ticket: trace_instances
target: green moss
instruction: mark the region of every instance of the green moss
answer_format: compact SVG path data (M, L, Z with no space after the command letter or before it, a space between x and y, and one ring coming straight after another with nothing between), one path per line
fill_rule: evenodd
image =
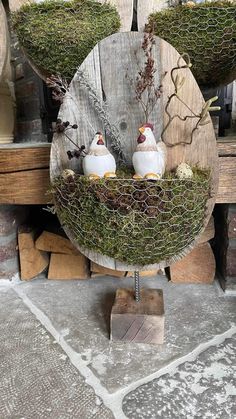
M236 75L236 6L227 2L215 2L211 3L201 3L192 8L184 6L180 6L149 15L149 21L146 29L154 28L154 33L173 45L180 53L188 53L191 59L193 65L192 70L199 84L211 86L215 86L229 82L235 79Z
M120 27L120 18L116 9L112 6L108 4L101 4L93 0L75 0L69 1L55 0L51 0L40 3L34 3L21 7L20 10L13 14L13 26L18 36L19 41L35 64L52 74L59 74L65 78L71 80L77 68L96 44L98 42L104 38L118 31Z
M135 181L123 174L123 178L113 179L101 179L93 182L86 177L77 175L66 179L59 177L55 179L52 190L57 212L61 222L72 234L76 242L80 245L128 264L144 265L168 260L181 252L189 245L200 231L202 227L205 214L206 203L209 197L210 176L208 171L202 171L195 168L193 178L189 180L180 180L175 178L170 174L160 181Z

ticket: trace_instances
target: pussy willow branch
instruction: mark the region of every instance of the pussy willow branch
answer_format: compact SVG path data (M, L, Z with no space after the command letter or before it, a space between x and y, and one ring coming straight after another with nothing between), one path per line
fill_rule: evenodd
M185 77L181 77L178 73L175 77L175 72L191 67L191 63L188 54L184 54L177 60L177 66L172 69L170 75L172 82L174 86L174 92L168 99L167 103L165 107L165 111L169 118L168 122L164 128L161 136L166 145L170 147L174 147L178 145L189 145L193 142L194 134L198 129L201 126L208 124L209 122L208 112L215 110L220 110L220 107L212 107L211 104L219 98L217 96L212 98L208 100L202 108L200 114L198 114L187 105L184 100L180 98L179 93L185 82ZM197 121L195 126L192 130L190 137L190 141L181 141L173 144L164 139L163 136L174 119L178 119L182 121L186 121L189 119L196 119ZM169 110L170 105L174 98L181 102L192 114L182 117L176 114L172 116ZM181 59L185 59L187 64L181 65Z
M118 159L121 163L126 163L126 158L123 149L121 139L121 135L118 129L115 125L110 122L108 113L105 109L103 104L100 99L97 92L90 82L90 80L86 77L82 71L78 70L77 74L80 85L85 87L88 93L89 98L98 114L104 126L106 131L111 138L111 146L117 155Z

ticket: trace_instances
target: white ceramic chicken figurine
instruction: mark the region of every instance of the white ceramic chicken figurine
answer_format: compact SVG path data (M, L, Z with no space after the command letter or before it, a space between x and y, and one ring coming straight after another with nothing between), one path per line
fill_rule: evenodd
M161 140L157 143L154 136L153 131L153 125L149 123L145 123L139 130L141 134L140 135L137 140L138 144L136 150L133 155L132 159L135 172L134 178L139 179L143 178L155 180L161 178L165 172L167 152L165 144Z
M105 145L102 134L99 132L97 132L94 137L89 149L88 154L84 157L83 162L83 170L85 175L92 179L98 179L103 177L110 178L116 177L116 163L114 158Z

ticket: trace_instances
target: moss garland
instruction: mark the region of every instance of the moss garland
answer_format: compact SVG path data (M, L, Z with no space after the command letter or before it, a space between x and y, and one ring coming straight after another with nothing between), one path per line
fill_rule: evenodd
M194 169L194 178L187 180L179 180L170 175L159 181L138 181L125 177L117 179L102 179L95 181L90 181L87 177L78 175L65 179L61 176L55 179L52 188L57 213L63 226L70 230L77 244L130 265L143 265L158 263L164 260L168 260L182 252L189 246L202 229L207 201L209 197L210 176L208 171L202 171Z
M40 3L33 3L25 5L12 15L13 27L17 33L20 44L24 47L27 53L34 63L51 74L58 74L70 81L73 77L76 70L96 44L104 38L118 31L120 27L120 18L116 9L109 4L102 4L93 0L74 0L70 1L54 0L48 0Z
M229 2L209 2L195 5L194 7L180 6L151 14L146 29L149 30L154 30L155 35L160 36L175 47L179 53L188 53L193 64L192 71L199 84L203 85L214 86L228 83L236 78L236 5Z

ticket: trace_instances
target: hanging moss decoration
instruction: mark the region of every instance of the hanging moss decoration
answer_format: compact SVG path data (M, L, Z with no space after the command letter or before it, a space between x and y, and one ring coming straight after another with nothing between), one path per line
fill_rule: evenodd
M55 178L52 187L56 211L63 226L70 230L76 243L79 245L130 265L146 265L160 262L164 260L168 261L184 253L202 229L210 187L210 176L209 171L194 169L193 179L180 180L169 174L163 179L155 182L144 180L135 181L127 172L119 173L117 179L103 179L92 181L87 177L79 175Z
M188 53L192 63L192 72L200 85L215 86L222 84L226 84L232 81L236 78L236 5L229 2L213 2L198 4L192 7L184 6L180 6L151 14L145 30L154 30L155 34L170 43L177 49L179 53Z
M116 8L107 3L102 4L93 0L75 0L69 1L55 0L51 0L40 3L32 3L24 6L12 16L13 26L18 36L19 42L35 65L43 69L49 74L59 74L64 78L70 81L78 67L97 43L104 38L118 31L120 27L120 18Z

